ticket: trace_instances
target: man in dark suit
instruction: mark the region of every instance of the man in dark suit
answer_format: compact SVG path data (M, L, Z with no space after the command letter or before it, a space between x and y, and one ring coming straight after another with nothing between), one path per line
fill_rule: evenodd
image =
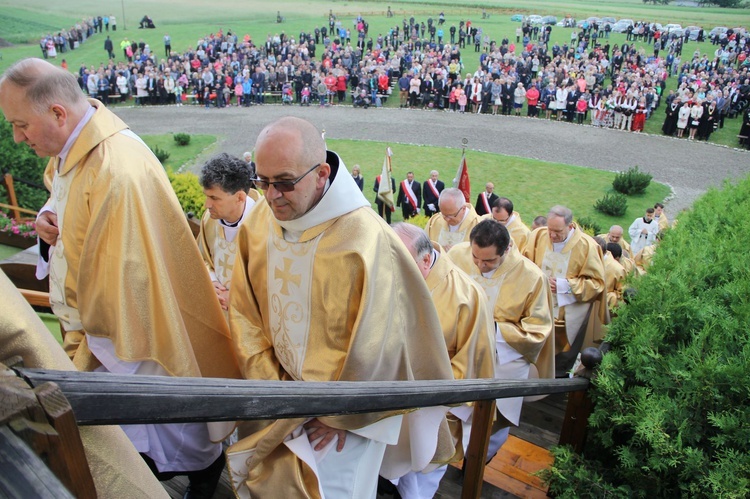
M478 195L475 207L477 214L481 216L491 212L491 208L493 205L494 201L498 199L498 196L494 192L494 185L492 182L488 182L485 187L485 191L482 192Z
M376 195L375 202L377 206L377 210L379 215L386 220L389 225L391 222L391 217L392 209L388 206L382 201ZM375 180L373 190L376 194L378 193L381 179L381 175L378 175ZM391 176L391 189L395 194L395 179Z
M397 206L402 206L403 219L406 220L418 214L421 206L421 186L419 182L414 180L414 176L413 172L407 172L407 178L400 183L399 191L397 201Z
M502 85L501 97L502 111L502 115L511 115L512 107L514 96L515 85L513 80L509 76Z
M430 217L439 211L439 206L438 204L439 196L445 187L444 183L438 179L439 173L435 170L430 171L430 178L424 182L422 190L423 194L423 202L424 214L428 217Z

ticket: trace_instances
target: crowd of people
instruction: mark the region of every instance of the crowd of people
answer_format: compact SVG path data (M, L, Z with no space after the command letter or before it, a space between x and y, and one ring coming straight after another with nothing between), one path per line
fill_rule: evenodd
M267 36L262 43L234 32L218 32L201 38L195 47L182 53L172 52L169 34L164 37L165 57L158 57L149 45L125 39L119 44L124 57L97 67L81 67L79 74L81 87L99 96L135 97L138 104L159 104L193 102L212 107L261 105L271 96L285 103L332 105L378 106L397 92L402 107L481 113L525 115L639 132L665 100L671 107L673 94L679 97L679 102L716 110L713 126L722 126L725 118L737 116L750 94L747 55L750 51L747 32L732 32L718 44L712 57L697 50L690 56L682 55L689 38L656 30L652 24L639 23L623 45L610 44L604 25L591 24L571 31L570 43L549 43L552 28L521 24L514 37L503 36L498 40L469 20L448 26L443 17L421 21L413 17L377 35L370 33L368 21L360 16L348 27L331 13L329 23L293 37L283 32ZM480 53L478 68L467 71L461 54L468 44ZM664 96L667 78L678 78L678 90ZM87 82L91 78L107 80L100 85Z
M625 274L623 230L615 225L597 242L576 224L571 210L559 204L534 221L534 231L525 225L510 199L497 196L489 182L473 206L461 190L443 185L436 170L423 184L409 171L394 202L395 180L384 208L401 207L406 220L423 210L431 216L425 227L387 224L370 209L359 169L348 170L341 156L327 149L321 131L306 119L282 117L264 127L245 160L220 153L202 166L200 178L207 206L196 243L164 170L144 142L101 102L84 98L73 75L41 59L24 59L11 66L0 79L0 109L14 128L14 140L28 144L39 157L51 157L46 172L51 196L36 219L40 243L37 276L50 276L50 306L62 323L65 349L17 326L29 322L13 289L13 309L3 310L0 335L17 343L13 353L83 371L109 372L123 376L206 377L298 382L505 379L568 377L580 350L602 342L611 313L616 313ZM211 498L227 464L237 496L272 497L374 497L381 477L392 482L402 498L433 497L449 462L458 462L465 454L473 408L469 405L327 417L268 420L243 426L225 451L220 443L234 433L235 423L183 423L126 425L112 433L106 455L94 452L98 442L87 442L97 496L166 496L155 481L185 474L189 478L188 498ZM486 460L492 459L519 420L524 397L498 399ZM633 250L650 247L666 218L659 203L629 227ZM4 295L10 289L0 271Z
M114 15L107 15L103 16L95 16L83 19L79 22L67 29L61 30L55 34L49 33L41 38L39 43L43 59L57 58L57 56L76 49L85 41L96 33L109 32L111 27L113 32L117 31L117 21Z

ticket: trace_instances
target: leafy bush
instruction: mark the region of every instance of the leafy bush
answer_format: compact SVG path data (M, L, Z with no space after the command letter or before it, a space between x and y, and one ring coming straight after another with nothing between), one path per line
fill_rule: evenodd
M408 223L417 226L417 227L424 228L429 220L429 217L423 214L415 215L404 222Z
M152 148L152 151L159 161L159 162L163 164L170 156L169 152L157 146L156 146Z
M628 195L643 194L649 185L652 179L650 174L639 171L638 165L631 168L626 172L618 173L613 181L613 187L615 191Z
M44 187L43 175L47 160L39 157L27 146L23 144L16 144L13 139L12 126L0 117L0 169L0 175L10 173L14 179L14 186L19 206L28 209L38 211L48 199L49 193ZM4 189L0 188L0 202L8 202ZM19 181L21 178L38 186L38 187L31 186Z
M182 208L185 213L192 212L199 220L205 210L205 196L197 176L191 173L176 173L168 172L168 177Z
M607 194L595 202L594 207L599 212L612 216L619 217L624 215L627 210L627 198L623 194L617 193Z
M174 141L180 146L185 146L189 144L191 139L190 135L186 133L175 133L174 136Z
M575 220L579 226L586 233L592 236L592 237L602 233L600 225L590 217L580 217Z
M581 462L557 461L550 480L559 497L571 497L581 477L629 490L630 497L734 497L750 497L750 334L750 302L747 291L750 287L750 234L747 230L747 214L750 207L750 179L746 178L734 186L727 184L722 191L712 190L695 203L693 210L681 216L679 225L665 234L647 274L632 283L639 289L626 306L621 307L606 336L612 348L605 356L590 393L596 405L589 421L588 439Z

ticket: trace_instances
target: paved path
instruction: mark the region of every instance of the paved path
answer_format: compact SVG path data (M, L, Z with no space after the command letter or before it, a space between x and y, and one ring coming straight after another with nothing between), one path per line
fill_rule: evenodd
M672 186L675 196L666 204L672 217L687 207L711 186L720 186L724 179L735 179L745 176L750 170L750 152L720 146L659 136L631 133L521 117L461 114L432 111L397 109L355 109L349 106L327 108L271 105L246 108L206 109L200 106L120 108L114 110L139 134L158 134L171 132L202 133L222 136L217 149L239 156L252 148L256 137L263 126L280 116L293 115L307 119L326 131L327 138L370 140L460 148L460 138L468 137L470 149L583 166L609 171L623 171L635 165L652 174L655 180Z

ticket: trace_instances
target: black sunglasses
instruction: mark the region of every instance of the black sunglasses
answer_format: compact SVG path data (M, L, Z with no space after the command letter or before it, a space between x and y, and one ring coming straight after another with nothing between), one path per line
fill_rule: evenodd
M290 192L295 189L295 185L316 168L322 164L320 162L312 167L302 175L296 179L270 182L260 178L251 178L257 187L263 190L267 190L272 185L278 192Z

